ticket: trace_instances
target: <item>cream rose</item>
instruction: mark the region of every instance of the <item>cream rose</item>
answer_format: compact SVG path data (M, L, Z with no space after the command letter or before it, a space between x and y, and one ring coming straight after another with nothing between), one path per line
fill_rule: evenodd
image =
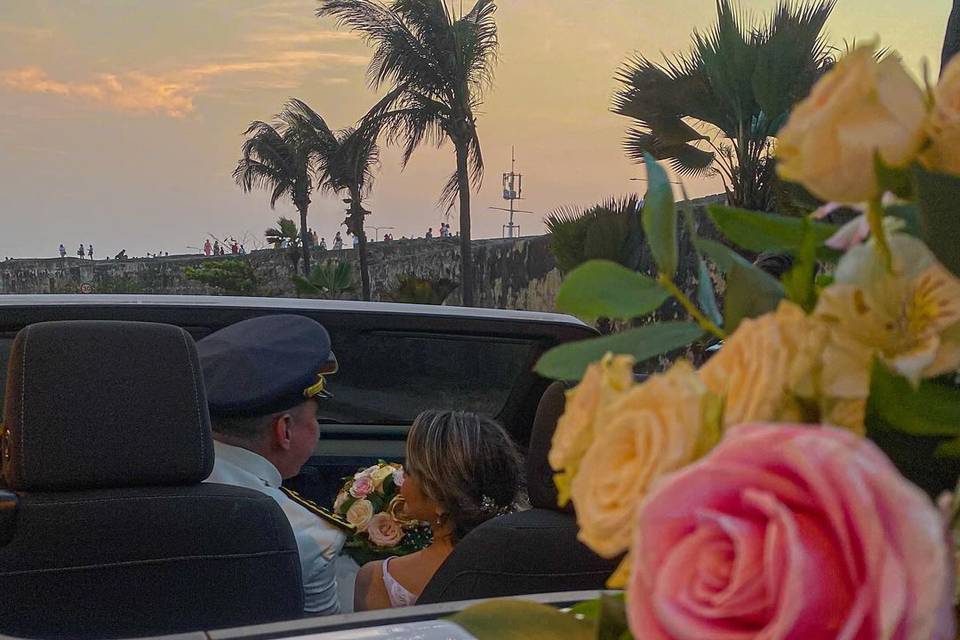
M391 465L385 465L378 468L372 475L372 479L374 480L376 487L380 487L385 479L393 474L395 470Z
M801 414L797 398L813 398L818 394L815 387L816 373L820 365L820 357L828 330L826 325L808 316L795 304L785 301L778 306L776 311L757 318L744 320L715 356L700 369L700 377L711 392L725 399L724 424L729 427L746 422L798 419Z
M934 104L927 121L927 131L932 143L921 159L928 168L944 173L960 175L960 58L954 57L946 67L938 84L933 91Z
M361 499L353 503L344 516L348 522L355 527L358 532L365 531L373 515L373 505L369 500Z
M779 173L784 179L799 183L824 200L846 203L862 202L881 195L874 164L876 153L888 166L905 167L916 158L926 140L925 128L926 108L923 93L907 73L898 58L888 55L878 62L876 58L875 45L858 47L845 57L815 85L809 97L798 104L783 129L779 132L776 153Z
M580 529L578 538L603 557L614 557L627 549L632 538L635 511L645 493L658 478L687 464L719 438L718 424L709 424L711 396L689 363L681 360L666 373L654 376L625 394L611 407L607 424L599 433L581 463L579 471L572 481L572 496Z
M370 518L366 531L371 542L376 545L382 547L393 547L397 545L403 537L404 533L400 525L386 513L381 512Z
M549 459L551 467L558 472L564 469L575 470L593 440L595 424L604 422L600 419L611 402L634 384L633 367L636 361L631 357L608 354L600 362L589 365L580 384L566 393L565 411L559 420L553 436Z

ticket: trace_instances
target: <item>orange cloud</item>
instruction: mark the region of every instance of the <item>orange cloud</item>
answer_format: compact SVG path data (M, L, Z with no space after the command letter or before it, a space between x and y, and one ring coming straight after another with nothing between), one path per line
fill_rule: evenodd
M282 51L270 58L263 60L243 60L235 62L226 62L214 63L183 69L179 73L189 76L198 77L216 76L233 73L256 72L273 72L288 71L311 66L335 65L340 66L365 66L369 60L367 56L308 50L304 51L294 50L292 51Z
M25 93L37 93L84 99L121 111L148 113L159 113L172 117L181 117L194 110L192 94L196 92L196 87L137 72L126 73L121 76L114 74L99 74L93 82L72 82L52 79L45 70L35 67L26 67L0 74L0 81L10 89Z
M222 76L234 74L260 75L267 74L271 80L249 78L256 86L279 88L291 86L291 76L313 69L329 67L361 67L367 64L368 56L312 50L285 50L264 59L216 62L178 69L161 75L155 75L134 71L122 73L103 73L88 81L70 81L55 79L39 67L25 67L0 73L0 86L17 92L47 94L87 101L120 111L145 114L160 114L172 117L183 117L194 110L194 98L206 88L206 83ZM320 80L327 83L344 83L344 78L335 77Z
M295 45L334 41L345 42L360 41L359 35L351 31L312 31L275 31L251 34L248 38L249 42L273 45Z

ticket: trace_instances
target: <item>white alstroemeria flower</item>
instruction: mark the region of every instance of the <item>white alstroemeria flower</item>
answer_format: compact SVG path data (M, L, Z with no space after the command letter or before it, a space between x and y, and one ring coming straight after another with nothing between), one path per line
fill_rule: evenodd
M838 399L864 400L869 393L870 371L874 357L878 357L900 374L914 382L960 368L960 281L938 263L930 251L920 240L904 234L894 234L888 237L894 259L892 272L887 270L872 241L852 249L844 256L837 268L835 283L823 291L814 314L830 326L829 343L824 353L822 386L825 394Z

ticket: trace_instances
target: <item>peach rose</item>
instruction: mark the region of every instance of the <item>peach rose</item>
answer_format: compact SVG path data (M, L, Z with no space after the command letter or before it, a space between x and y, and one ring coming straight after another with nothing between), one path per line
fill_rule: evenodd
M371 542L376 545L382 547L393 547L397 545L403 537L404 533L400 525L386 513L381 512L374 515L368 523L366 531Z
M814 397L817 392L813 385L827 331L826 325L806 315L801 308L791 302L783 301L775 311L755 319L744 320L715 356L700 369L701 379L711 392L725 398L724 425L733 426L744 422L781 420L786 418L799 419L800 413L797 397Z
M874 443L843 430L799 425L750 425L733 428L707 457L661 481L637 511L631 580L628 589L628 618L636 639L648 639L813 638L946 640L954 638L952 568L943 520L927 495L905 480Z
M610 403L633 385L633 367L636 361L631 357L608 354L600 362L589 365L580 384L566 392L565 411L558 421L549 456L550 466L557 471L567 469L573 473L593 440L595 425L603 423L602 417Z
M881 195L874 162L877 153L888 166L905 167L916 158L927 138L924 130L926 109L923 93L896 57L889 55L877 62L874 44L858 48L846 56L814 86L810 96L796 105L787 123L779 133L776 151L779 173L784 179L799 183L824 200L846 203L862 202Z
M923 163L932 170L960 176L960 58L954 57L946 67L937 86L933 90L934 104L927 121L927 131L931 139L931 144L922 157Z
M355 527L358 532L365 531L373 515L373 505L369 500L363 499L359 499L350 506L345 515L346 520Z
M681 360L664 374L654 376L627 392L610 408L608 421L584 457L571 485L572 497L577 513L580 540L603 557L614 557L627 549L631 540L635 509L648 489L658 478L687 464L719 439L719 406L712 413L714 421L709 420L710 395L689 363Z

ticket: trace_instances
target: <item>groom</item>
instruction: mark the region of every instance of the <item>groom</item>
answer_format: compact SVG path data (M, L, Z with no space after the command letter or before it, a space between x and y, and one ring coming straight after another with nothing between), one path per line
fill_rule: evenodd
M306 317L294 315L271 315L239 322L212 334L197 343L207 394L214 436L215 462L213 473L206 481L252 488L274 498L286 514L295 535L301 562L306 614L323 615L340 613L334 564L346 538L334 520L325 510L281 487L282 480L295 476L313 452L319 433L317 417L318 401L325 397L325 376L336 371L337 364L332 352L329 335L322 325Z

